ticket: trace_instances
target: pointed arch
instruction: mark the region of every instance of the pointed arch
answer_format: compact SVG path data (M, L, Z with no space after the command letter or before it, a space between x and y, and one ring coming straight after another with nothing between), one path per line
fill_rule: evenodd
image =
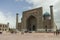
M31 17L30 15L26 22L27 24L27 30L30 31L35 31L36 29L37 20L35 16L31 15Z

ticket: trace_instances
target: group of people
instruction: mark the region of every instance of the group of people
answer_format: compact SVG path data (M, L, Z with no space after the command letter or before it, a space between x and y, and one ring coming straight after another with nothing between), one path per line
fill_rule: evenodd
M53 33L56 35L59 35L60 34L59 30L57 30Z

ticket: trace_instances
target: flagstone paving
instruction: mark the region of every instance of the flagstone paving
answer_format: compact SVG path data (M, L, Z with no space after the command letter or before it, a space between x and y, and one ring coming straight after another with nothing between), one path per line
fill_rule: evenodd
M54 33L23 33L25 34L18 33L14 34L8 33L3 33L5 34L0 34L0 40L60 40L60 34L58 35L54 35Z

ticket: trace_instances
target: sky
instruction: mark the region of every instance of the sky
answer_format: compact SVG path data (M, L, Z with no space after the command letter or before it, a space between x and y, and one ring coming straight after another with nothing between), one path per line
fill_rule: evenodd
M21 22L21 19L23 11L31 10L32 9L40 7L43 7L43 13L48 12L50 13L50 9L49 6L52 5L53 5L54 19L56 20L54 20L58 28L60 28L60 0L0 0L0 23L8 24L6 23L10 22L9 23L10 28L17 28L15 27L16 25L15 26L16 20L15 21L16 18L16 13L19 13L19 22Z

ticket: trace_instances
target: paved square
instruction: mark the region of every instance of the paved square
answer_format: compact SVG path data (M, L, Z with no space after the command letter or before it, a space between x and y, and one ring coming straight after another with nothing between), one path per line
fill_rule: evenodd
M57 36L52 33L24 33L23 35L20 33L15 34L7 33L5 34L0 34L0 40L60 40L60 35L57 35Z

